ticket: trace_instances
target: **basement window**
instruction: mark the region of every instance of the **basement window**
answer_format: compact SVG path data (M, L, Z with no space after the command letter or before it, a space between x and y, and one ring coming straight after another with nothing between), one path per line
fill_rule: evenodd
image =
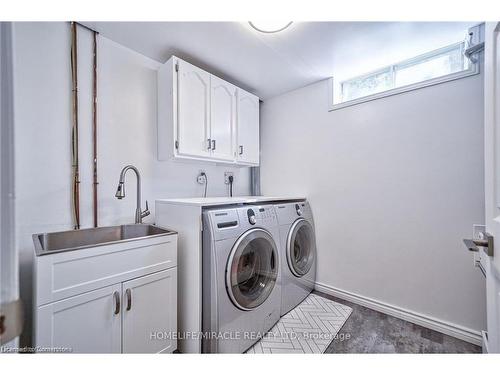
M479 67L478 58L469 58L465 52L474 42L478 43L477 35L469 34L469 40L452 44L444 47L377 70L373 72L338 82L331 79L331 89L333 106L329 109L333 110L420 88L465 77L479 73ZM470 30L480 30L475 28Z

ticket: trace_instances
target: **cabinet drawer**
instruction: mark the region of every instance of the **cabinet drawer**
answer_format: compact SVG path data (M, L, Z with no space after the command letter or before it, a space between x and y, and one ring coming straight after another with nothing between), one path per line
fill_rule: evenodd
M177 265L177 235L168 236L124 243L107 245L64 253L59 253L48 256L37 257L35 261L35 269L36 305L39 306L110 285L174 267Z

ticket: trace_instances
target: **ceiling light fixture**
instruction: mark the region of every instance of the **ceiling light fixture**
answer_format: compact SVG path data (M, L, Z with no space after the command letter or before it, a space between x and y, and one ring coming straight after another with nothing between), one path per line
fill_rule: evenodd
M256 30L263 33L276 33L284 30L289 27L292 23L292 21L288 22L265 21L251 22L247 22Z

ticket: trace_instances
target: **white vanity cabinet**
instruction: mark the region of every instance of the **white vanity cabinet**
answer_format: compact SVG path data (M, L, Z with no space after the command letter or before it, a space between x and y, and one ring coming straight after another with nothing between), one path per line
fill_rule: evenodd
M77 250L44 255L35 257L35 342L39 352L43 352L47 348L57 348L74 353L170 353L177 349L176 333L177 329L177 234L173 232L169 235L99 246Z
M259 98L173 55L158 71L158 160L167 160L171 159L207 161L239 165L251 165L255 166L259 164Z

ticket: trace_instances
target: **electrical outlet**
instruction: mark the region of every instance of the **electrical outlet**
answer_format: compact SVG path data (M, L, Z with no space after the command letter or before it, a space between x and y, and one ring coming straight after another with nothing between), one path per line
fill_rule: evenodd
M233 183L234 181L234 173L232 172L225 172L224 175L224 182L227 186L229 183L229 176L232 176L233 178Z
M204 171L200 171L197 177L197 182L202 185L206 183L206 175Z

